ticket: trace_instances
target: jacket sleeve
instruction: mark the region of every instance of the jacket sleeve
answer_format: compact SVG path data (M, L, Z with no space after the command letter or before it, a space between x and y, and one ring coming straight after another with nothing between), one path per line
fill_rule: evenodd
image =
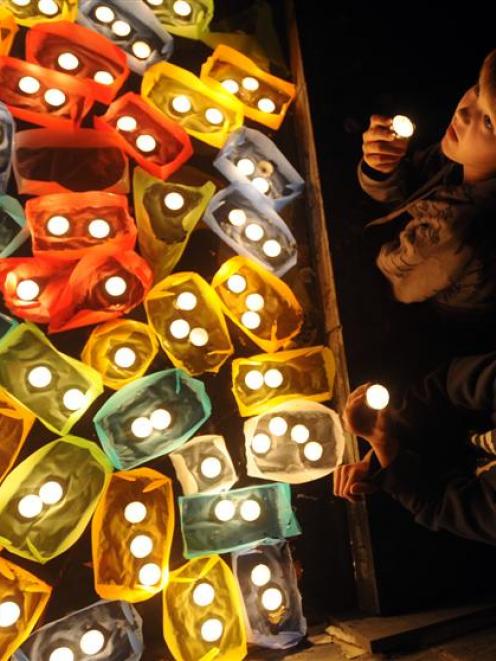
M386 175L369 167L362 158L358 165L357 171L359 184L363 191L376 201L393 205L400 204L405 201L407 194L405 187L405 168L400 164L390 175Z

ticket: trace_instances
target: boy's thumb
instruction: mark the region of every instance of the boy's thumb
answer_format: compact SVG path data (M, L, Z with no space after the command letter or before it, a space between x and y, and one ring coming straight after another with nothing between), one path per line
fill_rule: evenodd
M357 482L352 484L350 490L352 495L364 495L373 493L378 490L376 486L368 482Z

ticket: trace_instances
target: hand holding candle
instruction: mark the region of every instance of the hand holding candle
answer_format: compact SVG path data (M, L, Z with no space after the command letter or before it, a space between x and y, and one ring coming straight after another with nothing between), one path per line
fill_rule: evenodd
M403 129L406 128L406 117L400 116L393 118L377 115L372 115L368 129L363 134L363 142L362 146L363 154L363 158L366 164L373 169L386 174L392 173L397 167L407 151L408 143L408 137ZM409 129L414 126L410 123ZM397 119L401 117L403 121Z

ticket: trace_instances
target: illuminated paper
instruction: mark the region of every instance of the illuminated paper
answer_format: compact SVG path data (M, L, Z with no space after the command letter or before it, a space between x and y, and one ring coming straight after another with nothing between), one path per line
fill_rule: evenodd
M4 7L0 7L0 55L8 55L11 49L15 36L18 31L18 27L12 14Z
M217 372L228 357L233 353L233 349L219 298L210 285L194 272L173 273L155 286L150 292L145 300L145 308L149 322L157 334L161 345L173 364L192 375L200 374L206 371Z
M15 554L36 562L45 563L70 548L79 538L88 524L111 472L111 466L101 449L93 442L73 436L67 436L45 445L15 467L0 485L0 544Z
M13 151L13 139L15 131L15 124L11 114L7 107L2 103L0 103L0 193L3 193L7 188L11 170Z
M95 589L100 597L111 600L120 599L131 602L147 600L165 587L168 579L168 565L174 527L174 505L171 479L151 468L139 468L132 470L113 474L95 512L92 523L92 547Z
M154 14L167 31L172 34L191 39L201 39L204 34L208 31L209 24L213 17L214 11L214 0L182 0L178 3L177 0L164 0L159 3L146 0Z
M178 369L170 369L151 374L133 381L111 396L99 410L93 420L102 446L115 467L119 469L128 469L157 458L170 452L184 444L209 417L211 413L211 404L202 382L187 376Z
M229 567L219 556L214 555L190 561L172 573L164 594L163 605L163 627L165 640L174 658L178 661L188 659L230 661L241 661L246 655L246 634L242 614L242 606L234 577Z
M40 0L36 2L32 0L28 2L19 3L14 0L4 0L4 5L13 15L17 24L28 27L41 23L56 21L75 21L77 10L77 0Z
M35 421L35 416L10 397L6 391L0 388L0 427L2 434L0 445L0 482L13 465Z
M158 352L158 343L150 326L141 322L129 319L123 319L108 322L97 327L93 330L84 347L81 356L81 360L96 370L101 374L104 385L116 390L144 375Z
M5 195L0 194L0 258L7 257L20 247L29 236L29 232L25 225L24 211L21 205L15 198Z
M0 387L4 388L13 398L39 418L42 423L51 430L62 435L67 433L82 416L103 390L101 376L94 370L73 358L58 351L37 327L30 324L20 324L3 336L0 342Z
M245 443L247 463L247 474L254 477L297 484L319 479L333 472L342 461L345 442L343 430L337 413L319 403L301 399L297 399L274 407L268 412L247 420L244 425Z

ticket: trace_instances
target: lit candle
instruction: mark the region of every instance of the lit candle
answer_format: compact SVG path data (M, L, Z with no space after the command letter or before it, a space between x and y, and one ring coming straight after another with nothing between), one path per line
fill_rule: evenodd
M283 601L283 596L281 591L277 588L269 588L263 591L261 599L262 604L264 608L268 611L275 611L282 605Z
M256 520L260 517L261 513L261 509L260 505L256 500L252 499L248 499L243 501L240 507L240 514L242 519L247 522L252 522Z
M258 242L263 238L264 234L264 230L262 226L255 223L251 223L246 226L244 233L246 237L250 240L254 242Z
M261 319L260 315L256 312L251 311L247 311L242 314L241 318L241 322L244 326L250 330L254 330L259 327L261 323Z
M58 56L57 61L59 67L67 71L72 71L78 68L80 63L77 56L70 52L63 52Z
M259 87L259 82L256 78L248 76L248 77L243 78L242 83L241 83L244 89L248 91L256 91Z
M31 0L11 0L12 4L17 5L15 6L23 7L29 5L31 2Z
M253 568L250 575L252 583L257 587L261 587L267 584L271 579L271 570L266 564L260 563Z
M131 31L131 26L125 21L121 20L117 20L111 24L111 29L114 34L119 37L125 37L129 35Z
M114 81L114 76L109 72L104 70L100 70L95 73L93 77L94 81L100 84L107 85L111 85Z
M52 651L49 657L48 661L74 661L74 654L70 648L66 647L58 647Z
M279 437L283 436L286 432L288 428L288 425L285 419L280 416L274 416L270 421L268 427L272 435Z
M12 601L4 601L0 603L0 628L7 628L12 626L17 622L21 615L21 610L19 606L16 602Z
M123 277L117 276L112 276L106 280L104 286L105 290L110 296L115 297L120 297L125 293L127 289L127 284Z
M398 138L409 138L413 135L415 127L411 120L407 117L402 115L397 115L393 117L391 125L392 130Z
M189 339L192 344L197 347L201 347L206 346L209 340L209 336L207 330L201 327L197 327L192 329L189 336Z
M156 148L157 144L155 139L152 135L146 134L140 134L136 139L136 145L139 150L145 153L153 152Z
M266 454L270 450L272 442L270 438L267 434L263 433L257 433L253 438L251 444L252 450L257 454Z
M169 330L172 336L176 339L184 339L189 335L190 331L190 325L186 320L182 319L177 319L172 322L169 327Z
M19 90L26 94L33 94L37 93L40 89L41 85L37 79L32 76L22 76L18 82L18 86Z
M71 388L66 391L63 396L63 403L66 408L71 411L75 411L79 410L85 406L87 402L86 394L77 388Z
M94 238L98 239L102 239L107 237L110 233L111 228L109 223L103 219L98 218L93 220L89 223L88 230L89 234Z
M264 377L262 373L258 370L251 370L246 373L245 378L245 385L251 390L259 390L263 386L264 382Z
M115 14L111 8L107 6L101 5L96 8L95 12L95 16L99 22L104 23L111 23L115 18Z
M245 304L248 309L252 311L259 311L263 309L265 302L263 296L257 293L252 293L246 296Z
M63 236L69 231L70 227L70 223L68 219L64 216L56 215L48 219L46 226L48 232L54 236Z
M256 167L256 165L251 158L240 158L236 164L236 166L240 171L244 175L248 177L254 174Z
M150 586L155 585L161 580L162 576L162 571L160 567L155 563L146 563L140 570L138 575L140 584L146 586Z
M242 293L246 289L247 285L246 279L242 275L236 274L229 277L227 281L227 288L233 293L237 294Z
M183 18L189 17L192 12L192 8L190 4L185 0L176 0L173 5L173 10L175 14Z
M276 240L270 239L264 242L262 249L264 253L269 257L275 258L279 256L282 250L280 243Z
M35 388L45 388L51 383L52 379L52 372L48 367L44 366L36 366L30 370L27 376L27 379L30 385Z
M54 0L38 0L38 8L41 13L47 16L54 16L59 12L59 8L57 4Z
M172 99L172 106L175 111L180 114L184 114L190 111L192 107L191 101L187 96L183 95L178 95Z
M18 511L20 515L24 518L29 519L37 517L41 512L43 508L43 503L41 499L38 495L33 494L29 494L20 499L18 503Z
M368 407L375 410L380 410L385 409L389 402L389 394L387 389L383 386L379 384L375 384L367 388L365 400Z
M133 538L130 543L130 553L135 557L140 559L146 557L152 553L153 547L153 540L147 535L141 534Z
M223 633L224 628L222 622L217 618L210 618L203 623L201 627L201 635L202 639L206 642L214 642L220 639Z
M234 517L235 511L235 506L233 502L229 500L220 500L216 505L214 511L215 516L219 521L226 522L230 520Z
M266 97L259 99L259 100L257 104L259 110L266 113L272 113L274 112L276 108L275 104L272 99Z
M190 311L196 308L197 303L197 299L196 295L191 292L181 292L178 296L175 303L176 307L181 310Z
M270 187L270 183L269 180L262 177L257 177L252 180L252 183L255 187L260 193L265 194L269 191Z
M206 457L201 463L200 467L200 471L205 478L210 479L215 479L221 474L222 470L222 464L217 457Z
M309 440L310 433L309 429L303 424L297 424L292 427L290 434L292 440L297 443L305 443Z
M267 386L274 389L280 387L283 382L283 376L281 372L277 368L273 368L268 370L264 375L264 381Z
M219 109L215 108L207 108L205 112L205 117L208 122L213 125L219 125L223 123L224 119L224 115Z
M47 104L55 107L59 107L65 104L66 100L66 96L63 91L55 88L46 90L44 95L44 99Z
M141 439L150 436L153 431L153 427L151 422L149 418L142 416L134 419L131 425L131 430L134 436Z
M101 631L97 629L90 629L83 634L80 640L80 648L83 654L90 656L97 654L102 650L105 644L105 637Z
M45 483L40 487L39 491L39 495L44 505L53 505L59 502L62 498L64 494L64 490L60 483L54 480L50 480Z
M223 81L222 80L221 84L228 92L232 94L236 94L239 90L239 85L235 80L231 79L227 79Z
M231 224L238 227L242 226L245 224L247 217L245 212L241 209L232 209L228 215L228 219Z
M185 202L184 196L177 192L172 192L165 195L164 199L164 203L167 208L172 211L178 211L184 206Z
M16 288L16 294L18 298L26 302L31 301L37 298L40 292L40 288L36 281L30 279L26 279L19 282Z
M124 509L124 516L127 522L134 524L140 523L146 518L147 514L147 508L142 502L138 501L133 501L128 503Z
M212 585L206 582L202 582L195 586L192 594L193 602L198 606L204 607L211 604L215 597L215 591Z
M137 41L132 44L131 48L133 53L137 58L141 60L145 60L150 57L152 51L150 46L147 42L143 41Z
M323 447L321 444L314 441L310 441L304 446L303 451L304 455L308 460L313 462L318 461L322 457L323 451Z
M172 419L171 414L165 409L156 409L151 413L150 417L150 421L152 426L154 430L158 431L162 431L166 429L170 426Z
M116 123L117 128L122 131L128 132L132 132L136 130L137 126L137 122L135 118L131 116L127 115L122 115L124 116L119 117Z
M151 6L160 6L163 4L163 0L147 0L148 4Z
M114 363L119 367L124 369L128 369L134 365L137 357L135 352L132 348L128 347L120 347L115 351L114 358Z

